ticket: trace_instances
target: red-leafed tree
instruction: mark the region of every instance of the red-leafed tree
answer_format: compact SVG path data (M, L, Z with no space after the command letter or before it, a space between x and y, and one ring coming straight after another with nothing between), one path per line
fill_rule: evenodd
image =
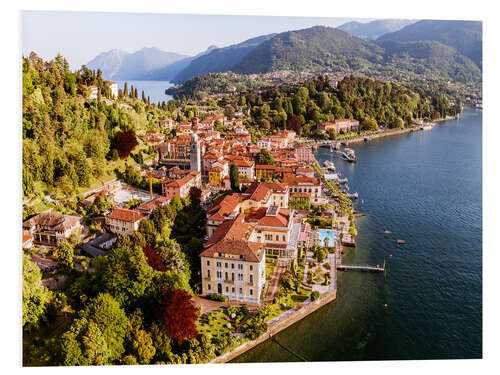
M163 292L164 293L160 302L159 314L164 326L165 332L169 337L176 340L179 345L183 343L185 339L193 338L197 336L196 321L198 318L198 310L194 304L193 304L191 295L184 290L176 289L174 290L168 289Z
M162 260L159 254L149 247L144 247L143 250L144 254L145 254L147 259L147 263L154 269L158 271L162 271L162 272L166 270L166 268L162 261Z
M297 115L293 114L289 116L286 122L286 128L289 130L293 130L297 132L299 132L299 131L301 127L301 123L300 119Z
M138 143L136 137L135 132L132 130L127 131L117 132L115 138L114 147L117 151L120 158L123 159L127 158Z

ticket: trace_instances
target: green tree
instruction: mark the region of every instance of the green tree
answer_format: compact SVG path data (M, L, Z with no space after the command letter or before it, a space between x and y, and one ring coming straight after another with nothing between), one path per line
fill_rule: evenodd
M239 192L240 179L238 167L234 164L231 164L230 171L230 177L231 189L236 192Z
M121 358L125 350L124 346L125 336L127 332L128 322L125 312L111 295L105 293L100 294L89 303L79 319L75 320L68 331L63 334L61 338L61 350L62 364L66 366L109 364Z
M224 109L224 115L229 119L234 117L235 111L233 106L231 105L226 105Z
M141 246L126 246L118 244L106 257L102 265L98 277L99 277L98 284L101 289L110 293L121 305L126 307L134 304L141 298L145 296L147 289L151 286L153 274L153 270L148 264Z
M52 293L45 287L41 284L42 276L40 270L36 264L32 262L29 256L23 253L23 303L22 318L23 328L29 329L38 327L42 321L43 321L47 311L48 305L52 298Z
M73 267L73 263L74 249L73 245L66 240L64 240L59 243L57 248L58 260L65 268L72 269Z
M373 131L378 131L378 124L376 120L372 118L368 118L364 120L363 119L362 125L363 129Z
M152 336L143 328L143 317L141 311L137 310L130 316L126 338L126 348L128 353L134 356L139 364L148 364L155 355L156 349L153 343Z
M184 272L185 268L185 264L183 255L181 251L180 245L174 240L170 240L162 246L155 250L160 256L164 265L165 265L167 271L178 272Z
M274 158L270 152L266 149L265 148L261 149L257 155L257 163L263 165L273 165L274 163Z

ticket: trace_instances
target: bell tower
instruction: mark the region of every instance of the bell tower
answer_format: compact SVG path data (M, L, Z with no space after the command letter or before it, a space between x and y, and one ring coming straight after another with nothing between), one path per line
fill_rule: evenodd
M200 141L198 135L193 133L192 135L190 149L190 169L194 171L198 171L201 172L201 150Z

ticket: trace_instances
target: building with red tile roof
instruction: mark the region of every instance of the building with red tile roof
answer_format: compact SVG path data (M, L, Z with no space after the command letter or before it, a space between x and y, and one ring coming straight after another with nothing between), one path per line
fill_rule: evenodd
M265 282L265 251L262 244L251 240L254 224L243 221L245 215L241 214L233 220L227 220L220 225L206 244L204 249L200 254L202 270L202 293L206 295L214 293L224 295L230 300L254 303L260 303L263 286Z
M147 215L138 211L120 208L114 208L110 214L105 217L106 228L110 231L114 233L121 234L131 234L138 229L139 223L143 219L147 218Z
M190 171L187 175L181 178L173 180L166 180L162 182L162 194L170 199L174 196L184 199L188 196L191 188L196 187L201 189L201 173L197 171Z

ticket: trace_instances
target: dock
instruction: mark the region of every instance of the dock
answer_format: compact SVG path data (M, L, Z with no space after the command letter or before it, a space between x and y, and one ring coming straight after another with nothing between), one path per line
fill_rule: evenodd
M344 271L349 270L354 270L372 272L385 272L385 266L382 267L378 266L358 265L338 265L336 269Z
M337 270L346 271L350 270L354 271L375 272L380 272L384 273L385 276L386 273L386 262L384 259L384 263L382 267L378 265L374 266L366 265L348 265L342 264L341 257L340 258L340 262L337 263L336 268Z

